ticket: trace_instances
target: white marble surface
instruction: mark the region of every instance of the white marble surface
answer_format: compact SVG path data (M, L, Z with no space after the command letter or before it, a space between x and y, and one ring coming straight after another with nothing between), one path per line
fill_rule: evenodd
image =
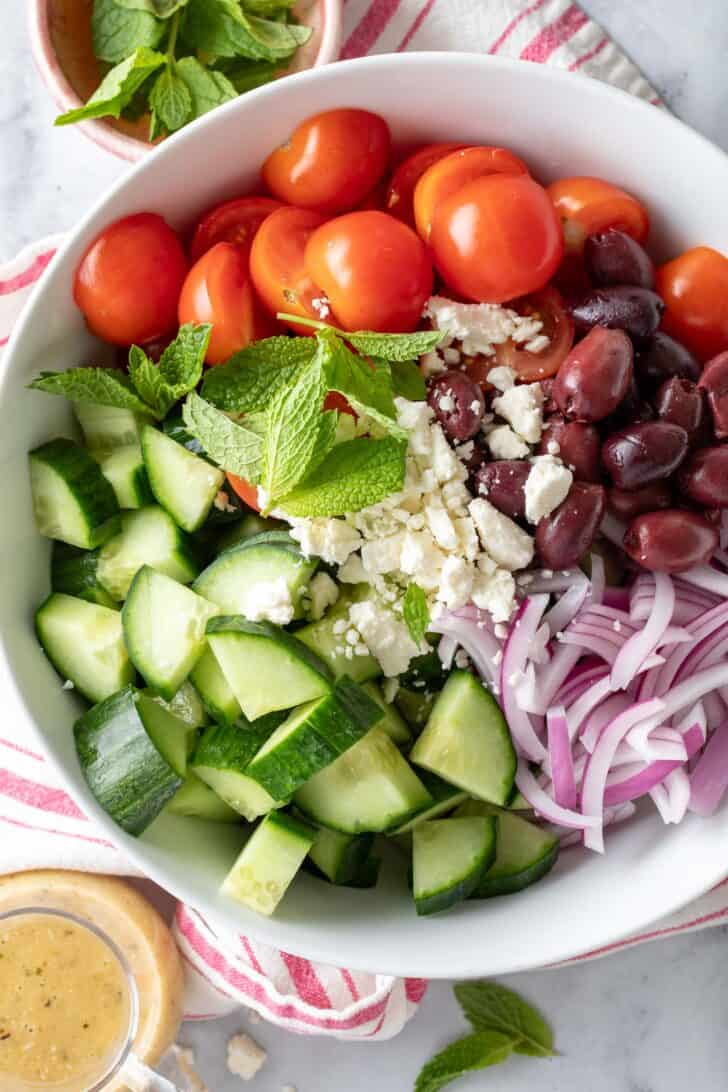
M510 983L545 1009L555 1026L561 1057L546 1063L518 1057L499 1070L481 1074L457 1085L464 1091L493 1088L501 1092L686 1092L718 1092L728 1086L728 1040L725 1033L725 1014L728 1010L727 929L717 928L667 943L649 945L605 960L566 969L515 976ZM4 0L0 66L0 261L34 238L72 226L87 205L127 168L71 130L52 129L53 107L29 60L23 0ZM212 1025L185 1028L184 1039L194 1046L210 1092L231 1092L244 1086L225 1071L224 1047L229 1035L243 1025L269 1050L269 1061L251 1086L259 1092L279 1092L288 1084L303 1092L350 1092L375 1086L380 1092L407 1092L422 1062L464 1028L448 984L433 984L420 1013L397 1040L382 1044L355 1045L286 1035L264 1023L251 1026L245 1015ZM583 6L609 29L642 67L676 113L728 149L728 76L724 62L728 48L728 7L723 0L582 0Z

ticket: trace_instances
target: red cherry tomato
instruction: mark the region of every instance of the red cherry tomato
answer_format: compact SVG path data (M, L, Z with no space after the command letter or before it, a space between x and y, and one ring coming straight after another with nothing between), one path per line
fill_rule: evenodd
M461 188L439 206L431 231L431 243L437 268L448 285L468 299L478 301L501 302L538 291L545 287L559 265L563 251L563 237L557 216L545 190L527 174L492 174L475 180Z
M239 498L252 509L259 513L260 509L257 487L251 484L246 480L228 472L227 477L228 482Z
M389 128L382 118L365 110L353 109L339 109L322 113L307 119L296 128L288 141L269 155L262 168L263 179L273 195L286 203L322 212L335 213L354 208L377 183L386 169L391 147Z
M486 146L460 149L442 158L423 173L414 190L414 213L417 231L426 242L430 241L434 219L437 211L445 201L475 179L495 174L527 174L528 170L524 162L506 149Z
M322 319L321 305L313 307L313 301L322 298L322 293L307 271L304 260L306 245L312 234L324 221L324 216L314 211L285 206L269 216L261 226L254 240L250 256L250 272L257 293L266 308L273 314L281 311L309 318ZM293 323L291 327L301 333L312 333L309 327L296 327Z
M554 376L572 347L574 336L574 324L564 308L560 294L554 287L547 287L541 292L514 302L510 305L520 314L536 316L543 322L542 333L549 338L549 345L539 352L533 352L515 344L510 340L496 347L496 359L499 364L512 368L523 382L533 382Z
M666 309L662 322L663 330L684 344L703 361L707 360L728 348L728 258L712 248L701 246L687 251L658 268L656 275L656 290L665 302Z
M141 213L118 220L103 231L88 248L77 269L74 284L74 297L92 332L107 342L120 345L145 342L163 336L176 326L178 297L189 266L177 235L160 216L152 213Z
M584 176L561 179L548 186L548 193L562 221L567 249L580 252L587 236L613 228L624 232L641 243L646 240L649 230L649 217L646 209L637 199L623 190L602 179Z
M424 244L409 227L385 213L377 211L362 211L348 214L325 223L312 234L306 247L305 260L307 272L328 298L339 325L348 330L370 330L392 332L412 331L419 322L424 305L432 290L433 272Z
M282 207L280 203L270 198L262 196L248 196L224 203L207 212L199 222L195 230L190 249L192 260L196 261L213 246L219 242L228 242L236 245L248 256L256 233L264 219L274 211Z
M356 206L356 211L371 210L385 211L387 195L387 179L383 179L376 184Z
M221 242L205 253L191 269L184 283L179 301L178 315L180 323L211 323L213 327L206 357L207 364L218 364L228 359L231 355L247 345L256 338L254 297L246 257L233 244Z
M439 161L466 146L455 143L438 143L423 146L408 156L396 169L387 190L385 210L410 226L415 228L414 199L415 187L426 170Z

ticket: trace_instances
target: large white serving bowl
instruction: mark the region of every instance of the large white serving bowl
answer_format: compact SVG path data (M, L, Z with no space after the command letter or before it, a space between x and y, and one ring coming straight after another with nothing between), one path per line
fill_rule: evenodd
M58 369L93 360L97 348L72 300L72 279L79 258L98 231L121 215L155 209L181 229L206 207L253 187L262 158L306 115L337 106L366 107L387 117L397 141L457 140L507 145L526 159L536 176L545 180L571 174L602 175L644 198L652 213L654 253L664 256L692 244L709 243L728 252L728 220L723 213L728 184L728 159L715 147L663 112L595 81L535 65L467 55L441 53L385 56L333 65L273 84L213 112L169 141L134 169L97 204L74 231L37 288L4 358L0 408L0 444L3 491L0 573L2 717L21 723L31 741L39 740L80 806L138 867L164 887L222 924L300 955L358 968L413 976L462 977L509 972L549 964L613 942L703 893L728 873L728 806L710 821L691 816L677 828L666 828L651 809L608 835L605 857L569 849L547 879L518 896L465 904L448 914L418 920L407 888L405 859L388 861L381 884L373 892L336 889L307 876L299 877L272 920L259 917L217 893L241 839L237 832L221 825L163 816L139 840L122 834L95 803L82 778L70 731L78 707L42 654L32 627L33 610L48 590L49 543L37 536L33 524L26 460L28 449L73 427L64 401L24 389L41 369Z

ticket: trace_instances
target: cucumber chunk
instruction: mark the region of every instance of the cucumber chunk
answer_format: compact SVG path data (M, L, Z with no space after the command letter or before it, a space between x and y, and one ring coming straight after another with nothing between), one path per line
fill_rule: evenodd
M56 541L53 545L51 559L51 585L53 591L82 599L108 607L116 607L117 603L100 584L97 577L99 550L87 551Z
M401 685L395 696L394 703L406 722L416 731L420 731L427 722L435 703L436 694L430 692L426 689L412 689Z
M392 703L386 701L379 686L373 682L366 682L361 685L364 691L382 710L383 716L378 725L399 747L406 747L412 740L412 734L406 723Z
M495 699L474 676L464 671L453 671L437 699L427 724L411 751L411 761L437 774L445 780L475 796L499 805L505 804L512 791L516 769L516 757L506 721Z
M317 823L346 833L383 832L401 824L410 816L432 802L429 793L392 741L379 727L375 726L367 735L332 763L314 776L296 792L294 799L298 808Z
M124 408L82 403L73 403L74 412L82 431L86 445L93 455L98 458L120 448L139 444L139 421L132 411Z
M165 699L172 700L199 658L205 646L205 626L217 608L183 585L145 564L135 575L121 613L125 641L130 658L149 686L153 687Z
M232 691L212 650L207 646L190 674L190 679L211 717L216 721L226 724L232 724L243 714L240 704Z
M287 799L310 778L343 754L364 736L371 727L382 718L382 710L352 681L344 678L338 681L329 693L294 710L263 745L248 765L246 773L277 799Z
M154 499L143 460L140 446L137 444L120 447L100 457L99 464L103 475L113 488L119 507L123 509L137 509L154 503Z
M75 745L82 771L92 793L101 807L128 833L138 835L155 819L182 784L182 780L152 741L145 725L146 706L139 708L139 695L130 685L90 709L74 725Z
M204 522L225 478L224 472L193 453L154 427L144 424L141 430L141 449L151 489L159 504L168 511L178 525L188 532L196 531Z
M219 606L225 613L245 616L251 612L251 605L259 593L260 586L284 578L294 609L294 618L302 615L302 597L318 564L316 559L305 559L290 536L282 532L268 532L256 536L221 554L200 574L194 586L196 592Z
M419 812L392 831L392 835L400 835L412 830L423 821L438 818L452 811L468 799L468 794L444 781L436 775L423 769L419 775L422 782L430 794L431 802Z
M494 860L496 851L496 820L490 816L467 817L430 820L418 825L413 832L413 891L417 915L426 915L443 911L470 896L476 889L484 874Z
M49 659L62 678L71 682L76 690L91 702L100 702L134 680L135 672L124 645L121 617L118 611L63 594L53 592L35 613L35 624L38 638Z
M212 725L208 727L197 744L191 760L191 770L233 809L250 821L284 805L285 800L276 800L265 791L260 784L247 774L247 766L263 744L275 731L282 719L281 713L273 713L252 724L243 718L234 725Z
M362 656L354 654L352 647L345 639L346 626L351 604L367 598L371 591L368 585L358 585L350 593L342 592L338 601L320 620L306 625L297 631L297 638L319 655L337 678L346 674L356 682L362 683L379 677L382 673L379 663L370 653Z
M140 691L136 696L137 709L148 735L161 755L180 778L186 778L188 761L196 740L196 728L175 715L166 708Z
M166 806L166 811L172 814L218 822L235 823L240 822L240 815L223 800L201 780L192 773L188 771L187 778Z
M560 843L558 837L515 814L505 811L498 811L496 819L496 854L495 861L483 877L471 897L484 898L515 893L524 889L544 877L553 867L559 855ZM458 809L457 815L481 814L489 807L477 801L469 801Z
M125 599L136 572L145 564L183 584L192 583L198 571L189 540L164 510L156 505L124 513L121 518L121 531L108 541L100 552L97 573L99 582L111 596L119 600Z
M167 700L152 690L142 692L148 697L159 704L169 712L193 728L199 728L205 726L208 720L204 706L197 692L189 682L185 681L171 699Z
M207 626L208 642L245 716L251 721L270 712L292 707L318 698L329 692L331 684L327 668L311 651L293 636L268 622L250 622L240 617L221 616L210 620Z
M309 852L309 859L320 873L332 884L344 886L352 885L357 886L364 867L369 858L374 839L373 835L351 835L323 828L317 830L316 839Z
M71 440L58 438L35 449L29 456L33 506L37 528L40 534L85 549L93 549L107 540L118 528L119 507L113 489L90 454Z
M264 915L272 914L301 866L316 838L316 831L306 824L283 813L271 812L257 827L221 886L221 892Z
M253 538L263 533L275 530L281 530L285 528L285 524L281 521L265 518L254 512L250 511L244 513L241 518L232 525L222 530L217 541L217 553L219 554Z

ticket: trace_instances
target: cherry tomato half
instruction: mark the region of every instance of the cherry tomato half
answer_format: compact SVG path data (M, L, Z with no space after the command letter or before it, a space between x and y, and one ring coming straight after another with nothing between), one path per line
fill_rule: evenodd
M258 499L258 491L256 486L252 485L246 480L228 472L227 479L230 485L240 499L247 505L256 512L260 512L260 505Z
M385 213L373 210L350 213L326 222L312 234L306 247L305 260L307 272L328 298L339 325L348 330L371 330L394 333L413 330L418 324L425 303L432 291L433 271L425 246L410 227Z
M107 342L120 345L139 344L165 335L176 326L178 297L189 266L177 235L161 216L151 213L141 213L118 220L103 231L88 248L77 269L74 284L74 297L92 332Z
M728 348L728 258L712 248L701 246L689 250L658 268L656 275L656 290L665 302L666 309L662 322L663 330L683 343L702 360L706 360Z
M288 141L269 155L262 168L263 179L274 196L289 204L322 212L335 213L351 209L374 187L386 169L391 147L389 128L382 118L368 111L356 109L339 109L318 114L302 122L294 131Z
M256 233L264 219L274 211L282 207L279 202L265 196L247 196L224 203L208 211L199 222L195 230L190 249L192 260L196 261L213 246L219 242L228 242L236 245L248 256Z
M313 301L322 299L322 292L308 273L304 260L306 245L312 234L324 221L324 217L316 211L285 207L270 215L258 230L250 253L250 273L257 292L265 307L274 315L281 311L315 319L330 317L323 312L320 304L314 306ZM291 328L303 334L311 334L311 328L297 327L292 324Z
M417 231L426 242L430 241L432 227L437 210L451 196L468 184L478 178L500 173L517 174L528 174L527 166L522 161L507 149L485 146L462 148L440 159L423 173L414 190L414 213Z
M538 291L545 287L560 263L563 251L563 238L558 218L545 190L527 174L492 174L475 180L461 188L439 206L432 228L431 243L437 268L448 285L467 299L478 301L501 302Z
M184 283L179 301L178 315L180 323L211 323L213 327L206 357L207 364L220 364L256 338L254 297L246 256L231 243L221 242L210 249L193 266Z
M421 147L408 156L396 169L389 184L384 209L410 226L415 228L414 199L415 187L424 173L432 166L445 157L466 146L458 143L436 143Z
M624 232L641 243L646 240L649 230L649 218L646 208L634 197L623 190L602 179L585 176L578 176L559 180L548 186L548 193L563 223L565 242L568 249L580 252L587 236L613 228Z
M539 352L533 352L515 344L509 340L496 347L496 359L499 365L504 365L513 369L523 382L535 382L555 375L572 347L574 336L574 324L564 308L560 293L550 285L541 292L513 302L510 306L520 314L538 317L542 323L542 334L549 338L549 345Z

